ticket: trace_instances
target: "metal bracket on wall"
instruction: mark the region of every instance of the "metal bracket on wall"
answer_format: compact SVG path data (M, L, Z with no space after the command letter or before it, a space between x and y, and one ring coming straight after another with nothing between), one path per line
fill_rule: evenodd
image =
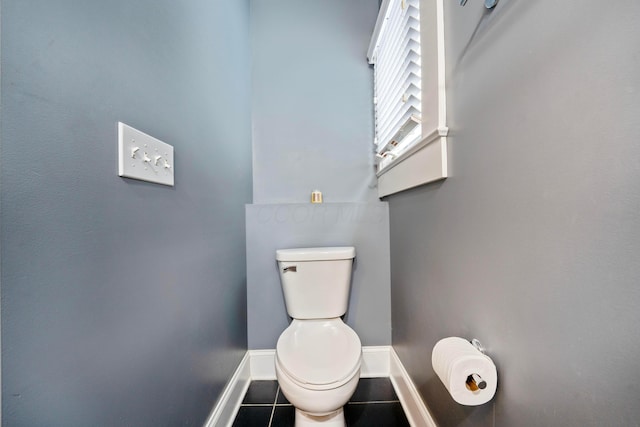
M491 9L495 7L498 1L499 0L485 0L484 3L484 4L487 9ZM465 6L467 2L467 0L459 0L460 4L460 6Z
M474 339L471 340L471 343L480 353L485 354L485 350L480 341L479 340L474 338Z

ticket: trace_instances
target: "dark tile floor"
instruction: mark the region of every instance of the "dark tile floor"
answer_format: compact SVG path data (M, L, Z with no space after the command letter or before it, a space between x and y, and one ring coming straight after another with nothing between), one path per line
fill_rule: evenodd
M344 408L347 426L352 427L409 427L408 422L389 378L361 378L353 396ZM233 425L235 427L294 427L294 407L288 402L279 389L277 381L253 381L250 385Z

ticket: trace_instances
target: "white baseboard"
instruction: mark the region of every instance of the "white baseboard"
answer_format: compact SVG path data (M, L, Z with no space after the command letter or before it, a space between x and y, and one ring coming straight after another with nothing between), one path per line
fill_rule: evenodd
M363 348L363 359L361 369L361 378L389 377L412 427L437 427L396 353L391 346L369 346ZM204 427L231 426L240 406L250 382L254 380L275 380L275 348L265 350L248 350L236 371L222 393L209 417L205 423Z
M363 348L363 358L361 368L361 377L367 378L378 377L388 377L390 372L389 346L368 346ZM251 380L276 380L275 365L275 349L268 349L266 350L249 350L251 371Z
M248 351L241 361L238 367L227 384L209 416L205 422L204 427L215 427L224 426L231 427L235 418L242 401L251 381L250 356Z
M390 379L398 396L411 427L438 427L420 396L416 388L400 360L394 349L390 346Z
M365 378L388 377L390 373L390 346L367 346L363 348L363 358L361 368L361 378Z
M248 353L250 356L251 376L252 380L276 380L275 363L275 349L268 349L266 350L249 350Z

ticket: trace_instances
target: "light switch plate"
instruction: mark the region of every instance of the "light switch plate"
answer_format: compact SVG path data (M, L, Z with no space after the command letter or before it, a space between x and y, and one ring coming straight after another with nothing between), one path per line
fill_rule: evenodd
M174 160L173 146L169 145L119 121L118 128L119 176L172 186L174 186Z

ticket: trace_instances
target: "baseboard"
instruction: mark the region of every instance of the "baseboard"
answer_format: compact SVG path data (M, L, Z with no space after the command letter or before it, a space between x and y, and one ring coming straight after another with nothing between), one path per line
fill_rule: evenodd
M391 346L367 346L363 348L363 357L361 369L361 377L367 378L378 377L388 377L390 372L389 356ZM275 365L275 349L268 349L266 350L249 350L251 371L251 376L252 380L276 380Z
M361 369L361 378L389 377L391 380L411 426L416 427L437 427L408 374L397 355L391 346L369 346L363 348L363 359ZM250 382L254 380L275 380L275 348L265 350L248 350L237 369L225 388L204 426L209 427L231 426L243 399Z
M361 368L361 377L365 378L388 377L390 373L390 346L365 346L363 349L363 358Z
M249 352L246 352L238 367L226 385L221 395L209 416L205 422L204 427L217 427L224 426L231 427L242 401L251 381L250 356Z
M266 350L249 350L248 353L250 356L251 376L252 380L276 380L275 365L275 349L268 349Z
M409 422L412 427L438 427L427 408L394 349L390 347L390 379L399 398Z

